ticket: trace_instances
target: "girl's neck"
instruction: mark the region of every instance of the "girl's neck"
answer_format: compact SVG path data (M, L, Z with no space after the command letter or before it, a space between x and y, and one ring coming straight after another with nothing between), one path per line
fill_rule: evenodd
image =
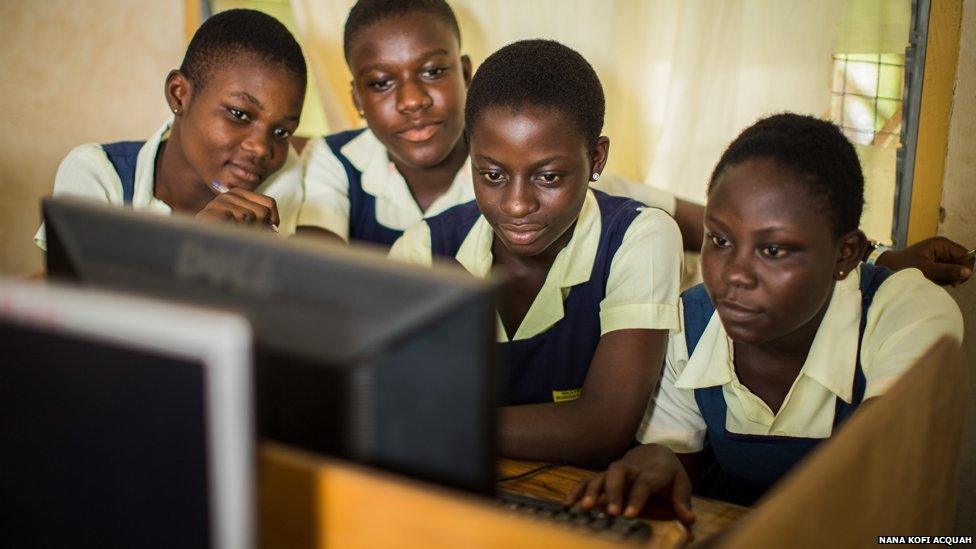
M548 273L560 251L567 245L572 238L575 228L575 222L563 234L541 253L535 256L521 256L510 251L504 244L497 235L493 236L492 250L493 260L493 266L500 267L514 277L524 273L536 273L542 271Z
M179 127L174 124L169 139L160 143L156 156L154 166L154 196L171 207L174 212L196 214L206 206L214 197L206 182L201 181L187 161L180 146L180 134Z
M468 153L466 140L461 137L445 159L435 166L427 168L418 168L407 166L393 158L393 161L397 169L404 178L413 197L422 212L426 212L432 203L449 189L459 171L466 161Z
M736 349L747 350L751 355L767 357L776 361L791 361L799 359L805 359L809 352L830 303L829 298L819 312L809 321L804 325L790 333L771 341L755 344L740 342L735 342Z
M802 370L829 304L829 300L821 310L806 324L793 332L775 340L758 344L742 342L734 342L733 355L733 364L739 381L753 393L765 402L774 413L778 412L787 394Z

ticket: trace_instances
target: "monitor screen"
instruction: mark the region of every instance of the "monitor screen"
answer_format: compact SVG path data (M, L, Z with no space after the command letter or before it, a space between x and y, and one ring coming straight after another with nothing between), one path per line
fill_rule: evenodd
M0 536L9 547L248 547L253 545L253 431L249 409L250 331L244 319L226 314L92 292L0 280L0 342L4 357L0 364L0 472Z
M448 268L426 269L397 264L371 251L301 242L220 224L207 224L179 216L163 217L74 200L50 199L43 202L48 244L47 265L51 277L232 309L249 318L255 332L258 431L261 436L309 450L346 458L477 492L491 493L494 479L494 422L496 394L494 285Z

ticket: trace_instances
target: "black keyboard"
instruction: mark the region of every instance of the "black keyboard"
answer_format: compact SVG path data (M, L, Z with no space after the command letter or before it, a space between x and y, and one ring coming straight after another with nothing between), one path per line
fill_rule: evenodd
M651 530L649 525L641 521L620 516L612 516L601 510L594 509L587 511L578 506L569 507L558 502L511 494L503 492L499 494L500 503L506 508L513 511L602 536L618 540L644 541L650 537Z

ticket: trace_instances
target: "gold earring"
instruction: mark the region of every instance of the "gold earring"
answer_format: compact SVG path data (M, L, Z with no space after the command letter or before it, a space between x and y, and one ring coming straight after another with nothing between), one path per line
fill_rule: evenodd
M173 108L172 111L174 115L178 115L180 113L180 109L176 108Z

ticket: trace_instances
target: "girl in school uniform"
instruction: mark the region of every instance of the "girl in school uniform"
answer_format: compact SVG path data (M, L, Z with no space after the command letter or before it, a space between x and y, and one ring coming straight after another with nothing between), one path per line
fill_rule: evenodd
M306 195L299 221L299 234L316 234L389 247L407 228L424 219L475 199L467 145L463 138L465 95L472 73L470 58L460 53L460 29L451 7L442 0L359 0L351 9L344 28L344 54L352 76L352 100L369 127L335 134L310 141L303 152ZM607 176L596 187L666 209L677 216L680 229L699 233L686 238L700 242L701 208L647 185L631 183Z
M269 16L253 10L231 10L209 17L192 37L180 69L169 72L165 84L165 98L174 116L146 141L81 145L70 152L58 169L54 189L54 196L73 195L165 214L179 212L205 219L228 221L276 230L283 234L293 234L303 196L300 159L289 146L289 138L299 122L306 83L306 67L299 45L281 23ZM46 248L43 224L34 238L39 247Z
M685 292L681 297L683 333L671 336L662 381L636 436L644 444L630 451L606 471L579 485L569 499L590 508L605 496L611 514L637 515L652 494L669 499L682 521L694 520L689 505L692 483L705 468L705 450L713 455L713 496L750 504L844 422L861 403L884 393L935 341L947 336L961 343L962 321L959 309L947 293L912 268L893 273L861 262L867 242L858 225L863 206L863 177L855 150L834 124L803 115L779 114L759 121L736 138L722 156L709 183L702 262L704 283Z
M311 140L303 152L305 197L298 223L300 233L389 246L411 225L473 199L472 172L463 135L465 94L471 75L471 60L460 52L460 31L454 12L444 0L359 0L352 8L345 23L343 43L346 62L352 74L351 97L367 127ZM894 269L915 267L940 284L959 283L971 276L972 267L960 263L967 249L940 236L897 251L883 246L864 257ZM701 250L703 207L648 185L629 182L605 173L601 180L589 182L591 187L614 195L625 196L669 212L677 221L686 250Z
M605 100L597 73L578 53L556 42L535 40L512 43L487 58L471 82L465 115L476 201L449 209L408 229L391 249L390 257L429 266L435 255L452 259L475 276L486 277L494 270L505 272L511 282L498 310L498 338L507 375L507 405L500 412L500 449L503 455L535 460L605 463L630 444L660 370L649 366L663 360L668 330L676 329L681 243L677 226L668 214L626 198L614 197L589 188L588 182L598 179L608 158L609 139L601 134Z

